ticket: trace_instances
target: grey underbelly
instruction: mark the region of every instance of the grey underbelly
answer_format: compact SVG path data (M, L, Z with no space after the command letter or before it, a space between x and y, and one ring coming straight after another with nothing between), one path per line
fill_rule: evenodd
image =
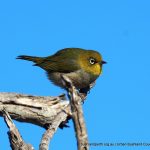
M90 74L85 72L81 70L78 70L78 71L70 73L65 73L65 75L72 81L75 87L79 89L87 87L89 84L96 80L96 77L91 79ZM61 74L62 76L64 73L60 73L57 72L53 73L48 73L48 78L55 84L63 88L65 88L63 83L62 81Z

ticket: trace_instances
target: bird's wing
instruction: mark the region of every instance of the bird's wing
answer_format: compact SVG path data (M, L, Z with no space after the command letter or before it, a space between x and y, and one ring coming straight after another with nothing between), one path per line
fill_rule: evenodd
M45 70L49 72L55 72L68 73L73 72L80 69L79 65L77 63L76 59L72 58L74 57L70 58L69 56L65 57L67 56L51 56L47 57L43 60L44 61L38 64L34 64L37 66L39 66Z

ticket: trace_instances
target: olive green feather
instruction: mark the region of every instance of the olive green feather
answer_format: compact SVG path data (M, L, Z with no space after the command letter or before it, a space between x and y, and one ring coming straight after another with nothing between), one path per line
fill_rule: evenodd
M43 62L43 58L41 57L29 56L25 55L21 55L16 58L17 59L21 59L31 61L35 63L36 64Z
M48 72L57 72L66 73L73 72L80 69L80 67L77 62L76 63L79 53L80 50L80 54L82 49L77 49L75 50L70 48L68 49L64 49L59 51L55 54L51 56L45 57L38 57L22 55L17 57L17 59L21 59L25 60L32 61L35 63L34 66L38 66L42 68Z

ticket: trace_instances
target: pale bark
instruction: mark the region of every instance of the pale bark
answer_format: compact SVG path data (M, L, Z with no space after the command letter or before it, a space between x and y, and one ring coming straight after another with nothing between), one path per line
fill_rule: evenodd
M34 150L34 149L31 144L26 144L22 138L18 130L10 117L8 113L8 111L7 113L4 109L3 112L3 113L5 121L7 125L10 130L8 133L11 146L12 149L15 150Z
M46 128L46 130L42 137L39 147L40 150L48 150L49 144L54 134L57 130L61 123L67 121L68 117L72 117L74 125L76 135L78 150L87 150L89 149L88 142L88 137L85 124L83 112L82 107L83 100L86 98L87 94L83 94L79 93L73 85L71 81L65 76L62 76L62 80L63 80L66 86L66 87L70 101L66 100L65 95L61 95L57 97L51 97L47 96L47 97L27 95L22 94L10 93L0 93L0 116L4 115L5 120L10 130L9 133L10 142L11 142L11 146L13 150L19 150L14 146L12 146L13 144L18 142L17 146L19 145L20 150L21 150L30 150L34 148L29 144L24 143L24 142L18 130L15 126L11 119L11 118L16 120L18 121L30 123ZM90 88L93 88L91 87L95 84L91 84ZM15 136L16 137L18 138L14 140ZM20 146L24 146L23 148Z
M84 118L83 111L82 107L83 99L85 99L85 98L81 97L79 92L77 90L73 85L69 78L68 78L65 76L63 76L64 81L65 80L68 91L68 93L70 101L72 116L73 121L74 125L74 127L76 135L78 150L89 150L88 140L88 136L85 123ZM92 87L93 83L91 86ZM86 95L84 96L86 97Z
M56 97L48 97L34 96L21 94L11 93L0 93L0 115L2 115L2 113L1 113L3 110L4 109L8 112L12 119L14 119L18 121L31 123L43 127L47 124L51 124L58 113L59 113L63 110L65 110L69 113L67 114L71 113L69 108L67 106L69 105L69 101L66 100L64 95L63 95ZM67 111L66 109L67 107Z

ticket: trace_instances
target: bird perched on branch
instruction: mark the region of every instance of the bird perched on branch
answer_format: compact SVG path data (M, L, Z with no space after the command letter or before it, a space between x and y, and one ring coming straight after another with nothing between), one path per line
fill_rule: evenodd
M102 65L106 63L102 58L101 54L96 51L92 50L87 50L79 48L66 48L57 52L53 55L46 57L40 57L21 55L16 58L30 61L34 62L34 66L38 66L45 70L47 73L49 80L53 82L54 84L63 88L65 88L65 85L63 84L61 76L66 75L72 82L75 87L82 92L87 92L89 88L89 85L95 81L98 78L102 71Z

